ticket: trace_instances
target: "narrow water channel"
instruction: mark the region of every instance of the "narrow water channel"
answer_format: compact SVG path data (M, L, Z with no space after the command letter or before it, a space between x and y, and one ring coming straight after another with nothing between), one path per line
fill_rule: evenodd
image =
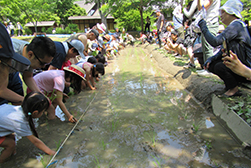
M134 47L127 47L116 59L109 61L108 67L106 67L106 74L98 84L98 89L89 96L89 101L97 94L94 101L90 105L85 115L59 153L54 160L58 161L50 167L67 167L71 168L80 167L92 168L96 167L127 168L142 168L165 167L181 168L188 167L250 167L251 163L247 157L242 154L241 147L225 130L218 122L213 115L205 111L180 84L170 75L161 70L147 52L142 48ZM83 114L88 103L84 102L82 96L90 93L83 92L74 99L71 98L68 103L78 105L73 107Z

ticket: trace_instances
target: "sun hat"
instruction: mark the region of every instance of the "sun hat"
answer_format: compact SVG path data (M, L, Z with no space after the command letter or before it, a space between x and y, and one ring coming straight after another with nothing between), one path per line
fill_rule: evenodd
M107 41L110 41L110 35L106 34L107 35L103 36Z
M73 73L77 75L83 79L83 80L87 80L85 78L85 71L83 70L84 69L76 65L70 65L69 67L65 67L62 69Z
M241 1L237 0L229 0L218 10L223 10L227 13L231 15L235 15L238 18L242 18L241 13L243 9L243 5Z
M97 28L103 32L103 34L106 30L106 27L104 23L99 24L98 22L97 24Z
M14 52L13 45L10 37L5 27L1 22L0 24L0 57L9 58L13 59L16 63L16 64L20 64L23 66L20 66L20 71L24 70L25 69L30 65L30 61L26 58L23 56L19 54Z
M79 54L82 58L85 58L85 55L83 54L84 50L84 44L79 40L75 40L75 39L69 42L78 52Z

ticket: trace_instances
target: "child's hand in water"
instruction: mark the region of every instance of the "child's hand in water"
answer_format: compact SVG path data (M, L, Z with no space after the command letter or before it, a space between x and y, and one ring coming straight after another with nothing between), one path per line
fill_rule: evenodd
M76 120L72 114L70 118L69 119L69 121L72 123L76 123L77 122L77 118Z

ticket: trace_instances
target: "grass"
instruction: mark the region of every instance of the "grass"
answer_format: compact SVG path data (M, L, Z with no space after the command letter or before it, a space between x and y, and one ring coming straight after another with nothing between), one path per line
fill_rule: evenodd
M110 143L105 143L103 139L100 143L104 151L106 148L106 146Z
M155 141L156 135L151 136L148 132L145 133L149 136L150 140L151 138L152 146L155 146L156 140ZM155 134L155 133L154 132L154 134Z
M153 162L154 165L159 167L160 168L161 168L161 164L159 160L157 159L158 157L159 159L158 155L156 159L156 157L154 157L151 153L150 155L154 158L155 162Z
M58 142L54 140L55 143L57 148L56 147L56 152L58 150L61 144L62 140L61 138Z
M194 133L197 133L202 124L203 123L199 122L196 124L194 120L193 122L192 129Z
M39 153L41 159L40 160L40 161L42 164L44 168L46 168L47 164L47 160L46 162L44 156Z
M100 164L98 159L96 155L94 154L95 159L94 162L97 167L100 168Z

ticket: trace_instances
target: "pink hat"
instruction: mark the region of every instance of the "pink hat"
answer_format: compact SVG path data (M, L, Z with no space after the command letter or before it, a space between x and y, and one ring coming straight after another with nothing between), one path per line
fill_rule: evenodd
M156 32L155 28L153 31L154 32Z
M104 23L99 24L98 22L97 24L97 28L101 30L102 32L103 30L103 34L106 30L106 27Z

